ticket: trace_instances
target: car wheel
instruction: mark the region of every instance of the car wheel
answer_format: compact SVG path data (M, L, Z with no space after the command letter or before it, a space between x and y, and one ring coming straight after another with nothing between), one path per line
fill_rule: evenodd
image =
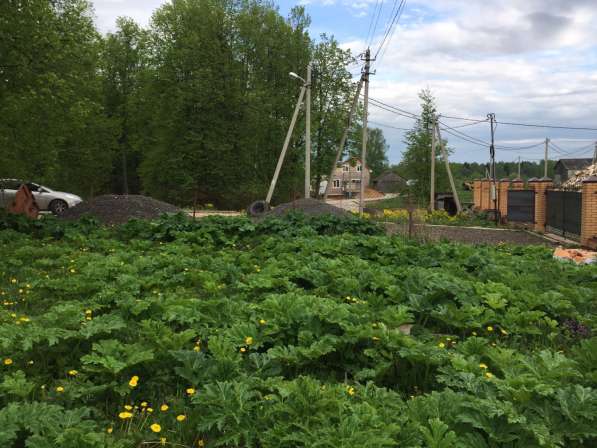
M61 214L68 209L68 205L65 201L57 199L52 201L49 205L49 210L55 215L59 215Z

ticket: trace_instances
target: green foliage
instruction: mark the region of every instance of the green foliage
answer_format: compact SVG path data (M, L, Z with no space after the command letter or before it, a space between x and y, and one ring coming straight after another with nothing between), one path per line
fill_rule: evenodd
M0 441L7 446L125 447L166 443L195 448L200 442L209 447L393 447L589 447L597 442L596 338L595 301L597 266L561 264L543 247L476 247L445 243L429 245L384 236L377 224L357 218L292 216L256 222L243 218L213 218L194 222L181 215L105 229L90 221L66 223L51 219L28 223L6 215L0 221ZM584 324L590 331L582 336L571 334L563 323L572 320ZM149 427L159 423L159 434ZM59 239L52 236L59 225Z

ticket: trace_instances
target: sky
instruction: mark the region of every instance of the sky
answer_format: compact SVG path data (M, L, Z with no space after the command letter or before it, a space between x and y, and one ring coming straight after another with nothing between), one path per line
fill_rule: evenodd
M489 158L489 147L483 143L490 139L490 125L486 122L477 123L446 117L458 117L485 120L488 113L494 113L498 122L495 132L497 160L540 160L544 155L544 139L551 138L550 158L591 157L597 131L553 129L506 125L506 122L597 128L597 33L594 26L597 19L597 0L406 0L405 9L393 33L389 34L374 64L375 74L370 77L370 98L416 114L420 112L418 93L427 87L434 95L442 123L477 140L475 144L448 133L456 132L445 127L442 135L452 150L451 160L486 163ZM311 19L310 35L316 39L322 32L333 36L345 47L358 56L368 45L375 54L383 39L395 4L393 0L278 0L280 12L284 16L297 4L304 5ZM98 28L103 32L113 31L116 17L123 15L131 17L141 24L148 26L152 12L166 0L93 0ZM414 121L371 105L370 120L373 126L382 128L390 149L388 155L391 163L398 163L405 148L404 131L395 128L412 128ZM350 67L357 77L359 67Z

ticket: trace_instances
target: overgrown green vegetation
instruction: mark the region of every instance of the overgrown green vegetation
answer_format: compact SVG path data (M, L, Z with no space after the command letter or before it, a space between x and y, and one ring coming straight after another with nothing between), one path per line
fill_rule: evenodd
M300 216L254 223L244 218L206 219L195 223L181 216L150 222L132 222L120 227L102 228L89 219L70 225L50 219L35 222L0 216L0 371L0 440L3 446L120 447L140 446L229 447L477 447L590 447L597 443L597 348L595 306L597 267L562 263L553 259L549 250L542 247L476 247L453 244L425 245L385 236L375 224L355 218L305 218Z

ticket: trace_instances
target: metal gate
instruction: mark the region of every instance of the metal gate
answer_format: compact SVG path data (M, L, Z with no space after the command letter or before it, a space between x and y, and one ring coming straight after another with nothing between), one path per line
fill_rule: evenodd
M519 222L527 222L534 223L535 207L535 190L508 190L507 209L507 217L508 221Z
M580 239L581 229L581 205L582 193L575 191L567 191L547 190L547 204L546 231L561 235L567 238L576 239Z

